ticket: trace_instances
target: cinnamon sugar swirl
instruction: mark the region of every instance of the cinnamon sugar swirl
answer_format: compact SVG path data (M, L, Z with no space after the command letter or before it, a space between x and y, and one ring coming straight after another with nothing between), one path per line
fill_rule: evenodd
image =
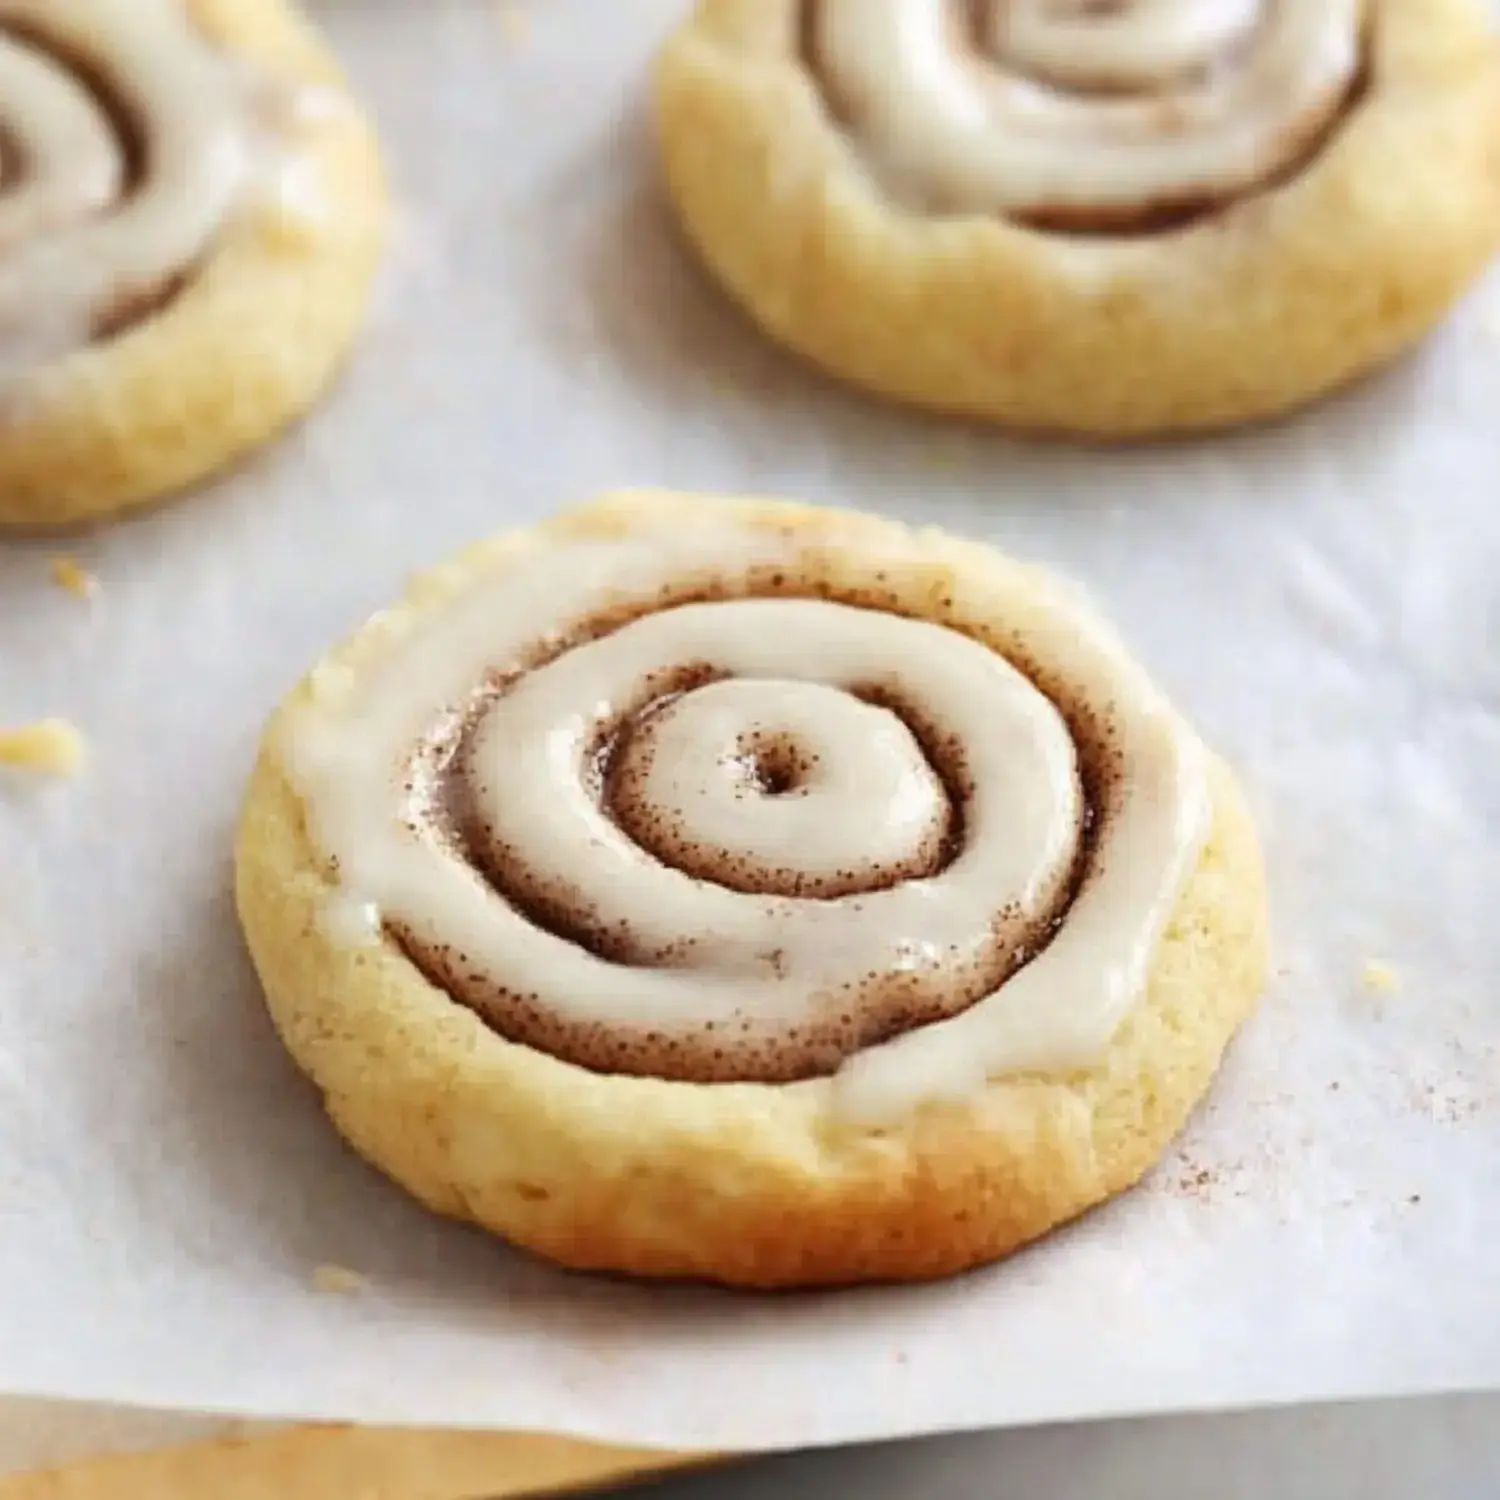
M1479 0L1121 0L1098 6L1062 0L706 0L665 49L657 75L659 133L669 186L691 241L767 332L835 374L900 401L1045 431L1125 437L1223 425L1284 412L1395 356L1429 328L1479 272L1500 241L1500 55Z
M274 0L0 0L0 524L49 525L101 516L180 487L231 461L309 406L353 335L373 268L382 198L371 137L331 63L304 23Z
M1000 1255L1136 1180L1183 1122L1260 985L1264 909L1256 843L1230 777L1074 592L985 548L855 515L776 504L630 494L477 549L377 618L313 672L272 723L248 798L236 861L241 918L280 1033L350 1141L425 1201L572 1265L770 1285L935 1275Z

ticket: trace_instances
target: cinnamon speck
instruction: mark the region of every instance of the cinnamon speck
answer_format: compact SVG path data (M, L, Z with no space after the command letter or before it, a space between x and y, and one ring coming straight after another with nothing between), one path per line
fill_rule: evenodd
M1361 983L1366 990L1376 994L1389 995L1395 993L1400 987L1400 977L1396 970L1388 964L1377 960L1369 960L1364 965L1361 975Z
M313 1274L313 1285L316 1291L329 1295L354 1295L364 1290L368 1284L367 1278L352 1269L334 1264L325 1264L317 1267Z
M54 584L79 598L90 599L98 590L98 580L71 557L62 555L52 558L51 575Z
M1179 1157L1169 1184L1171 1189L1179 1195L1206 1198L1218 1184L1217 1174L1211 1169L1184 1157Z
M1208 1168L1199 1168L1195 1170L1190 1168L1179 1181L1179 1186L1182 1190L1192 1192L1199 1192L1208 1188L1214 1184L1215 1180L1214 1174Z
M1211 1165L1192 1158L1184 1152L1178 1152L1157 1180L1166 1191L1174 1196L1194 1198L1205 1204L1242 1200L1250 1196L1253 1190L1249 1164L1244 1161L1227 1161Z
M51 776L70 777L81 771L86 755L86 744L78 730L64 719L47 719L12 730L0 730L0 765Z
M1468 1080L1461 1077L1454 1077L1431 1082L1413 1083L1410 1100L1413 1110L1440 1125L1458 1125L1470 1120L1484 1109L1485 1101Z

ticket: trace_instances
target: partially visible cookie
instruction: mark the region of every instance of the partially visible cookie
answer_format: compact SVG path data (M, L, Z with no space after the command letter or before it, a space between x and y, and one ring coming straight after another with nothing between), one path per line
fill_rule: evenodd
M999 1257L1139 1180L1182 1126L1265 980L1265 902L1258 841L1236 784L1070 587L981 546L848 512L632 493L473 548L322 661L274 717L248 791L236 852L238 909L277 1029L347 1139L424 1202L570 1266L767 1287L933 1277Z
M1306 402L1398 355L1431 328L1500 246L1500 53L1479 0L1175 0L1067 7L1036 0L703 0L660 57L655 94L666 180L687 233L713 271L767 333L841 378L898 401L1038 431L1121 438L1220 426L1273 415Z
M349 348L364 312L379 254L385 195L373 134L327 51L285 0L4 0L0 5L0 130L14 150L14 169L0 191L0 526L48 527L102 517L181 489L236 460L310 408Z

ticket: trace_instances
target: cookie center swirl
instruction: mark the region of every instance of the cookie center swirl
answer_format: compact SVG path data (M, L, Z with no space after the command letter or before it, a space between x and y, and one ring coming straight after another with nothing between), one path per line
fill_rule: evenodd
M1051 602L1015 628L1014 651L916 616L933 594L917 540L852 566L910 583L876 601L856 577L835 586L797 541L771 530L700 521L695 527L567 545L449 603L368 675L326 674L291 725L286 753L320 845L337 861L328 928L339 942L393 940L437 984L507 1037L594 1070L709 1083L783 1083L832 1076L841 1098L882 1113L939 1093L967 1092L995 1073L1084 1066L1098 1055L1141 987L1154 944L1207 828L1202 750L1107 634L1074 607Z
M608 805L620 830L659 862L738 892L830 898L934 874L942 868L960 818L941 775L929 764L917 739L896 713L821 684L762 679L718 682L671 700L627 729L610 764Z
M1074 746L1059 712L997 654L937 626L820 600L751 600L685 606L645 617L522 678L485 713L466 761L469 833L495 883L516 904L613 963L669 972L642 984L626 1010L581 999L510 1008L507 1031L596 1068L712 1080L783 1081L833 1071L846 1057L907 1027L957 1012L997 986L1057 920L1079 851L1085 811ZM943 728L935 767L898 711L856 697L864 684L878 684L918 722ZM670 685L682 662L725 679L655 704L656 684ZM602 733L618 747L601 777L591 773L591 754Z
M0 0L0 357L6 364L28 364L108 332L164 296L205 250L234 198L245 168L246 144L234 95L220 60L192 30L182 5L165 0Z
M947 210L998 213L1064 226L1107 227L1221 204L1287 174L1322 139L1357 83L1362 53L1364 0L890 0L810 0L814 57L833 101L876 166L895 187L923 204Z

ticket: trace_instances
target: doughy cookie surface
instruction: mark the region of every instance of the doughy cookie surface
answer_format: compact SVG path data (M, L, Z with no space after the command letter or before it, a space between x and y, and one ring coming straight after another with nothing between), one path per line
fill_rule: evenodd
M1500 245L1500 54L1477 0L1227 0L1085 8L918 0L706 0L664 50L655 80L659 138L668 186L691 243L766 333L838 376L898 401L1043 432L1126 438L1221 426L1275 415L1339 386L1404 351L1442 316Z
M238 908L278 1031L350 1142L425 1202L570 1266L768 1286L932 1277L1000 1256L1138 1180L1184 1122L1264 980L1264 899L1257 841L1234 782L1072 589L979 545L858 515L780 504L630 493L480 546L423 582L315 668L270 725L246 803L237 849Z
M46 527L88 521L178 491L239 458L309 408L339 365L363 315L378 256L385 201L373 135L311 27L279 0L7 0L0 7L0 125L21 148L14 177L0 189L0 526Z

